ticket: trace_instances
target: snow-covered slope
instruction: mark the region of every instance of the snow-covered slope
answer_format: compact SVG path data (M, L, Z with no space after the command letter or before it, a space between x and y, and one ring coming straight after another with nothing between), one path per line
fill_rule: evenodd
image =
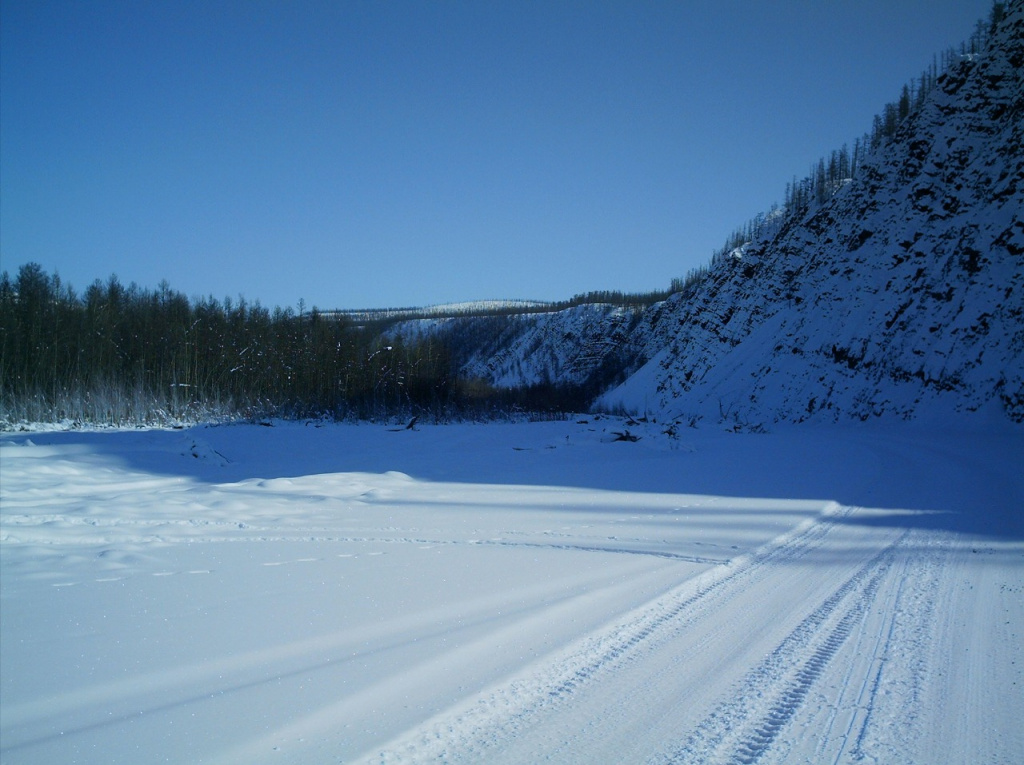
M438 334L454 349L459 373L504 388L549 383L577 386L589 394L603 392L596 405L689 422L704 420L759 427L781 421L864 419L880 416L911 418L979 413L1024 422L1024 50L1024 3L1013 3L984 53L965 59L942 76L927 100L830 200L790 219L713 267L703 284L646 309L587 304L552 313L407 321L394 330L404 335Z
M673 297L647 350L651 360L624 384L602 396L602 405L654 410L666 417L695 420L708 418L752 425L778 421L827 420L891 415L913 417L984 411L1024 422L1024 79L1024 4L1014 3L986 51L943 75L923 108L902 125L893 140L876 152L852 183L768 240L755 241L715 268L700 293L686 300Z
M575 306L552 312L458 318L410 320L396 325L389 332L407 337L418 337L427 334L442 338L455 353L459 374L468 379L481 379L499 388L513 388L552 383L593 388L596 392L624 378L638 366L639 354L646 346L655 310L596 303Z

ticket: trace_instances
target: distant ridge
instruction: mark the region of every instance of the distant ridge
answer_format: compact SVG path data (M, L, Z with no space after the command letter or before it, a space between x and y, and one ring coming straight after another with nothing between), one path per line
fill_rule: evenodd
M457 302L421 307L360 309L342 309L326 311L320 311L321 315L349 319L358 323L380 321L395 321L462 316L477 316L498 313L554 310L556 304L543 301L517 300L490 300Z

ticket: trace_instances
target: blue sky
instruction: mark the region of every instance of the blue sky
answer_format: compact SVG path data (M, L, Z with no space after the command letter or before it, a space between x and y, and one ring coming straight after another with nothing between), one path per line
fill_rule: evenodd
M652 290L704 263L734 228L782 198L787 180L870 127L872 117L943 49L964 40L992 5L988 0L778 0L774 2L528 2L301 2L59 2L4 0L0 7L0 268L13 273L32 260L81 291L97 278L155 287L163 279L189 296L244 297L268 306L385 307L497 298L559 299L594 289Z

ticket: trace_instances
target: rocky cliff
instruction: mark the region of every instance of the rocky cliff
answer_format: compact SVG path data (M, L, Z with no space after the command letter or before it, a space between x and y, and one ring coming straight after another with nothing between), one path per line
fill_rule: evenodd
M771 239L752 242L716 268L696 296L671 299L645 352L652 359L626 382L601 397L603 405L654 410L669 418L695 421L710 418L753 424L782 421L831 420L889 415L905 417L986 411L1024 422L1024 51L1024 3L1013 3L985 53L966 59L942 76L926 102L831 200L792 219Z

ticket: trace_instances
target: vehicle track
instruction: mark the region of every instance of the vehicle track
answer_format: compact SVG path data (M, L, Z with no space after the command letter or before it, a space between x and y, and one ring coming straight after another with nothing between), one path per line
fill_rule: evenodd
M629 710L633 702L653 709L651 682L664 694L679 694L678 684L661 670L667 653L683 672L687 655L723 651L720 634L696 629L703 622L712 623L730 601L775 582L769 578L811 563L806 558L830 549L830 537L852 508L835 506L823 515L731 564L718 566L635 611L616 624L577 643L558 658L428 722L418 730L371 753L368 762L396 762L441 759L454 762L488 759L527 761L536 755L585 761L573 753L582 736L571 721L589 720L589 733L635 723L636 709ZM739 687L688 730L694 731L677 746L662 746L674 737L663 732L655 762L729 761L756 762L773 744L825 670L862 621L892 565L893 550L901 538L893 532L884 539L883 547L858 565L787 634L740 682Z
M767 752L807 697L811 689L869 609L892 563L894 543L877 554L861 567L781 641L773 651L744 677L739 686L700 723L682 746L654 759L653 762L675 764L701 762L756 763Z
M891 606L887 606L888 625L872 647L872 671L866 674L848 729L842 737L835 758L837 764L847 751L853 760L888 758L905 759L914 737L913 730L917 722L915 711L918 707L927 667L930 645L934 639L934 621L943 557L949 553L948 547L938 546L919 551L913 566L904 565L898 576L898 584L894 589ZM882 687L900 688L900 694L882 694ZM899 708L889 708L897 696Z

